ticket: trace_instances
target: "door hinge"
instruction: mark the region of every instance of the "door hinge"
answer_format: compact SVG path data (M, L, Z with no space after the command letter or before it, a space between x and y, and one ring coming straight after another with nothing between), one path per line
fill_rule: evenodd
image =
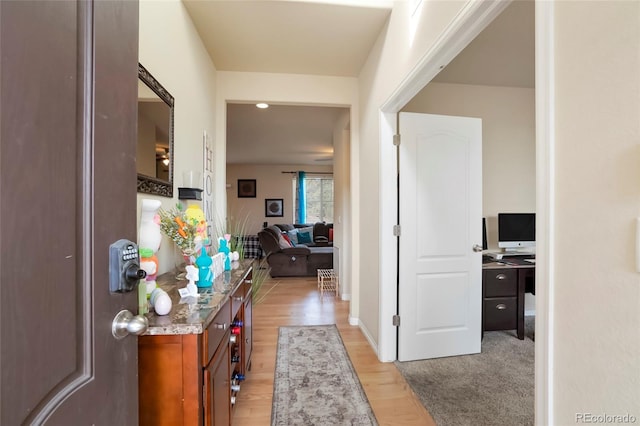
M392 320L393 326L400 326L400 316L398 315L394 315Z
M393 230L393 235L398 237L399 236L401 235L401 225L394 225Z
M393 142L394 146L399 146L401 141L401 135L399 134L397 134L393 136Z

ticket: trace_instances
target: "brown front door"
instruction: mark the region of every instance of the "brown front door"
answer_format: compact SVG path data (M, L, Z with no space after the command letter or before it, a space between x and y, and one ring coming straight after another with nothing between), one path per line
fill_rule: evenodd
M138 36L138 5L136 1L0 1L0 296L1 392L0 425L42 424L53 425L135 425L137 421L137 339L133 335L117 341L111 334L112 318L123 308L137 313L136 293L110 294L108 276L109 244L121 238L136 241L136 172L135 161Z

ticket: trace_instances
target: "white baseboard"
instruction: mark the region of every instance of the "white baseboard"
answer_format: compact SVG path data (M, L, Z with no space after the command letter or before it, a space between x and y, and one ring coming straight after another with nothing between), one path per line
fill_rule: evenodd
M369 343L377 357L378 357L378 347L376 343L368 329L361 323L360 322L359 327L360 329Z
M360 322L358 318L349 315L349 324L352 326L358 326L375 353L376 357L378 357L378 347L376 343L368 329Z
M359 319L350 315L349 316L349 324L352 326L358 326L359 324Z

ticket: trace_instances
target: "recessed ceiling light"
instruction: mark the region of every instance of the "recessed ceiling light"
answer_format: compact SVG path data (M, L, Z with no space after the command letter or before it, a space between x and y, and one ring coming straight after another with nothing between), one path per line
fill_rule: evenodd
M258 108L265 109L269 107L270 106L266 103L257 103L256 106Z

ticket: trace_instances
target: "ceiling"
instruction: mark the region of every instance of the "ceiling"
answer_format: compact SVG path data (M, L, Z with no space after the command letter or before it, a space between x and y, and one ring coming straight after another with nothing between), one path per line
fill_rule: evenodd
M227 163L297 165L332 165L333 149L332 143L334 127L337 119L348 108L278 105L272 105L266 109L259 109L253 104L227 104Z
M534 1L517 0L512 3L432 80L436 82L494 86L522 87L533 88L535 81L535 56L534 52L535 38Z
M341 5L336 2L279 1L256 1L182 0L218 71L285 73L357 77L372 46L390 14L392 1L349 1L347 5Z
M386 0L326 0L320 3L301 0L277 1L260 1L182 0L218 71L228 71L306 74L357 77L376 39L385 26L393 3ZM228 163L293 164L329 164L334 123L340 112L340 108L281 105L274 105L263 111L250 104L229 104L227 114L227 159ZM437 75L434 81L450 83L533 87L534 57L533 0L518 0L513 3L455 59Z

